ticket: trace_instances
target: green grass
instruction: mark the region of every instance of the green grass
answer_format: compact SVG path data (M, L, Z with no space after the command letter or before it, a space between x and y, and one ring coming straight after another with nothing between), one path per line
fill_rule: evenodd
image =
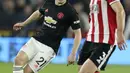
M77 65L66 66L65 64L49 64L49 65L39 72L40 73L78 73L77 70ZM125 66L119 65L108 65L106 69L106 71L100 73L130 73L130 66L127 66L123 65ZM0 73L12 73L12 63L0 63Z

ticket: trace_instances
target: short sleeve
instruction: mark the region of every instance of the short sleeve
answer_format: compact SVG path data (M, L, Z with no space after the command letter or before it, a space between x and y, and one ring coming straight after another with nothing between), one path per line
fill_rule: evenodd
M114 3L114 2L121 1L119 0L107 0L107 1L110 5Z
M45 8L41 8L40 7L39 12L44 15L45 11Z
M72 22L71 26L73 30L79 29L80 27L80 21L77 13L75 11L72 15L72 20L71 18Z

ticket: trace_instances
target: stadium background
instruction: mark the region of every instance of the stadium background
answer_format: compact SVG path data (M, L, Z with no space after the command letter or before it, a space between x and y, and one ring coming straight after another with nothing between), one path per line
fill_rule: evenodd
M41 7L44 2L44 0L0 0L0 73L12 73L12 65L14 58L22 45L28 40L30 36L35 35L35 31L38 30L39 30L41 24L39 23L40 21L32 23L28 26L24 28L20 31L16 32L12 30L13 25L17 22L20 22L25 20L32 12ZM130 10L130 0L121 0L126 12L126 26L125 31L124 33L127 40L128 49L126 51L122 51L120 52L117 48L116 50L110 59L108 63L108 65L106 71L101 73L124 73L122 72L130 73L130 51ZM77 66L76 64L72 66L66 66L67 61L67 57L69 54L71 50L73 43L73 34L71 28L70 28L65 37L62 41L60 47L60 49L56 58L52 60L51 64L50 64L43 70L39 72L42 73L77 73ZM79 14L79 15L81 22L82 32L83 38L85 38L85 34L88 30L89 28L88 23L88 19L89 7L88 9L89 0L70 0L70 2L75 8ZM79 52L82 47L83 43L85 39L83 39L80 46Z

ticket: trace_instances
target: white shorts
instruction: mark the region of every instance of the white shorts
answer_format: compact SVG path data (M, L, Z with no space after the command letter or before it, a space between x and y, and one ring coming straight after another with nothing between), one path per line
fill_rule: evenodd
M36 73L47 65L52 59L53 58L54 58L56 54L55 54L54 50L50 47L41 43L33 38L31 38L21 49L20 51L24 51L27 55L29 59L29 63L28 63L30 67L33 71L35 73Z

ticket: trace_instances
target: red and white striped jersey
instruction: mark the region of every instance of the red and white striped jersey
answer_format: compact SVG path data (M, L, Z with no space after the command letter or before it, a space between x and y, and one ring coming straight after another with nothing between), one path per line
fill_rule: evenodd
M86 38L88 42L89 41L97 43L105 43L114 45L116 40L115 37L116 39L116 33L117 25L116 18L116 14L112 8L111 9L111 4L112 4L117 1L120 1L118 0L91 0L90 5L90 28Z

